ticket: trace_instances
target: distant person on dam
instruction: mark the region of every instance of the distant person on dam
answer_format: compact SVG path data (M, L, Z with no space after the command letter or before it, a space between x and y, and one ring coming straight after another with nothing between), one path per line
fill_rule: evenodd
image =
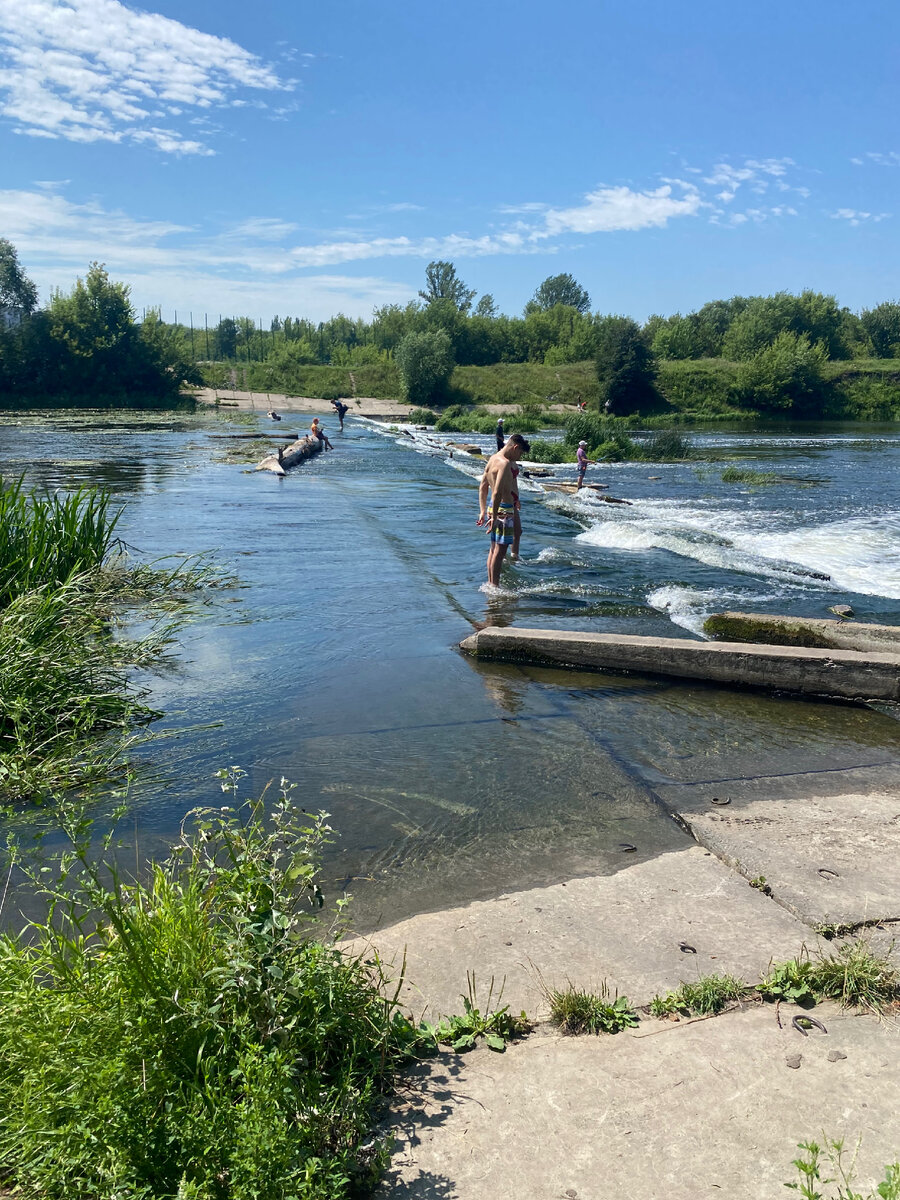
M503 449L505 444L504 421L502 417L498 419L495 433L497 452Z
M331 402L338 416L340 425L340 431L343 432L344 426L344 418L348 410L348 405L337 399L333 399Z
M587 456L586 451L587 441L580 441L578 447L576 456L577 462L577 483L576 490L580 490L584 482L587 466L595 464L595 460L590 460Z
M499 585L501 570L507 551L517 541L516 532L517 509L519 502L515 472L515 465L530 449L530 445L520 433L512 435L502 448L488 460L479 488L479 515L476 522L479 527L484 526L487 518L487 505L489 492L491 496L491 512L489 524L491 543L487 561L488 582L495 587Z

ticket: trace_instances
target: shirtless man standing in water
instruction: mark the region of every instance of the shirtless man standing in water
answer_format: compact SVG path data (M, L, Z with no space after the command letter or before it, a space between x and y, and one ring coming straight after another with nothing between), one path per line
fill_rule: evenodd
M499 586L501 568L508 548L516 540L516 522L518 503L518 490L513 467L530 449L529 442L520 434L516 433L509 438L504 447L488 459L479 488L479 515L477 519L478 526L484 526L487 515L487 500L489 490L492 498L490 525L491 545L487 561L488 582L494 586Z

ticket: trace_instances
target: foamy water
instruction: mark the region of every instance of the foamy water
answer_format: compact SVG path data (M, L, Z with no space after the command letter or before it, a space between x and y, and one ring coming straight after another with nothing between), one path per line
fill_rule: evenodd
M642 600L680 626L697 634L706 615L730 602L757 603L800 592L845 593L900 600L900 493L886 464L897 459L898 441L895 435L840 434L834 436L715 434L694 439L718 452L761 449L783 481L766 490L722 486L718 476L724 464L601 464L591 474L609 483L615 495L630 499L629 507L609 505L589 490L575 496L546 487L544 481L519 479L521 490L536 495L547 508L582 527L555 545L543 547L532 560L544 578L515 584L517 595L595 596L612 590L585 577L604 563L603 550L635 556L636 561L661 550L715 574L718 586L689 586L672 566L673 578L642 590ZM484 435L440 434L407 426L402 434L384 424L379 430L406 448L442 458L446 466L475 480L482 474L484 458L450 450L449 441L468 441L480 446L485 456L493 451L493 438ZM575 468L551 464L555 481L572 480ZM820 487L800 489L813 475ZM846 475L848 462L855 468L852 482ZM868 498L857 489L872 486ZM879 470L888 484L878 486ZM830 462L839 463L832 476Z

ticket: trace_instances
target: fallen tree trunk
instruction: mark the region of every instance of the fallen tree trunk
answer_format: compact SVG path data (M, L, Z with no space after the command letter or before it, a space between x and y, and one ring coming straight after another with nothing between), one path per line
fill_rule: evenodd
M318 438L308 435L294 442L285 448L280 448L276 453L268 455L257 465L256 470L267 470L282 476L289 470L305 460L321 451L322 444Z

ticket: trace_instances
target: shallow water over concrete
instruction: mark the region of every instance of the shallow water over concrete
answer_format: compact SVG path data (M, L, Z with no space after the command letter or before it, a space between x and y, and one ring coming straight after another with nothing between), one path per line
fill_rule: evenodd
M332 891L353 891L360 926L393 920L414 912L582 874L604 874L687 842L653 795L664 784L838 770L900 760L900 724L885 712L655 680L472 664L454 649L476 624L485 621L691 636L646 598L657 589L690 587L706 595L772 596L789 611L823 613L838 598L895 623L898 603L887 597L859 596L807 578L776 582L728 559L702 563L656 545L623 549L584 542L585 521L565 507L527 495L522 563L508 573L502 596L490 598L481 591L487 540L475 529L476 481L438 457L413 452L360 421L330 432L337 448L280 480L224 458L230 443L209 435L266 428L254 415L61 413L0 416L0 470L52 488L103 483L126 505L120 532L143 558L211 550L246 586L214 597L183 633L180 666L153 681L153 703L168 714L155 728L178 735L145 745L140 758L153 773L134 793L136 828L141 852L159 852L192 805L222 800L212 774L232 762L247 770L246 795L283 776L297 782L305 806L329 811L340 837L328 853L327 872ZM884 505L884 455L900 456L900 438L885 433L883 450L867 458L855 443L828 442L827 470L853 481L857 507ZM794 503L797 530L826 514L815 488L780 494L781 516ZM645 486L675 499L710 487L686 470ZM616 490L638 498L652 467L620 474ZM775 440L770 454L795 459L798 447Z

